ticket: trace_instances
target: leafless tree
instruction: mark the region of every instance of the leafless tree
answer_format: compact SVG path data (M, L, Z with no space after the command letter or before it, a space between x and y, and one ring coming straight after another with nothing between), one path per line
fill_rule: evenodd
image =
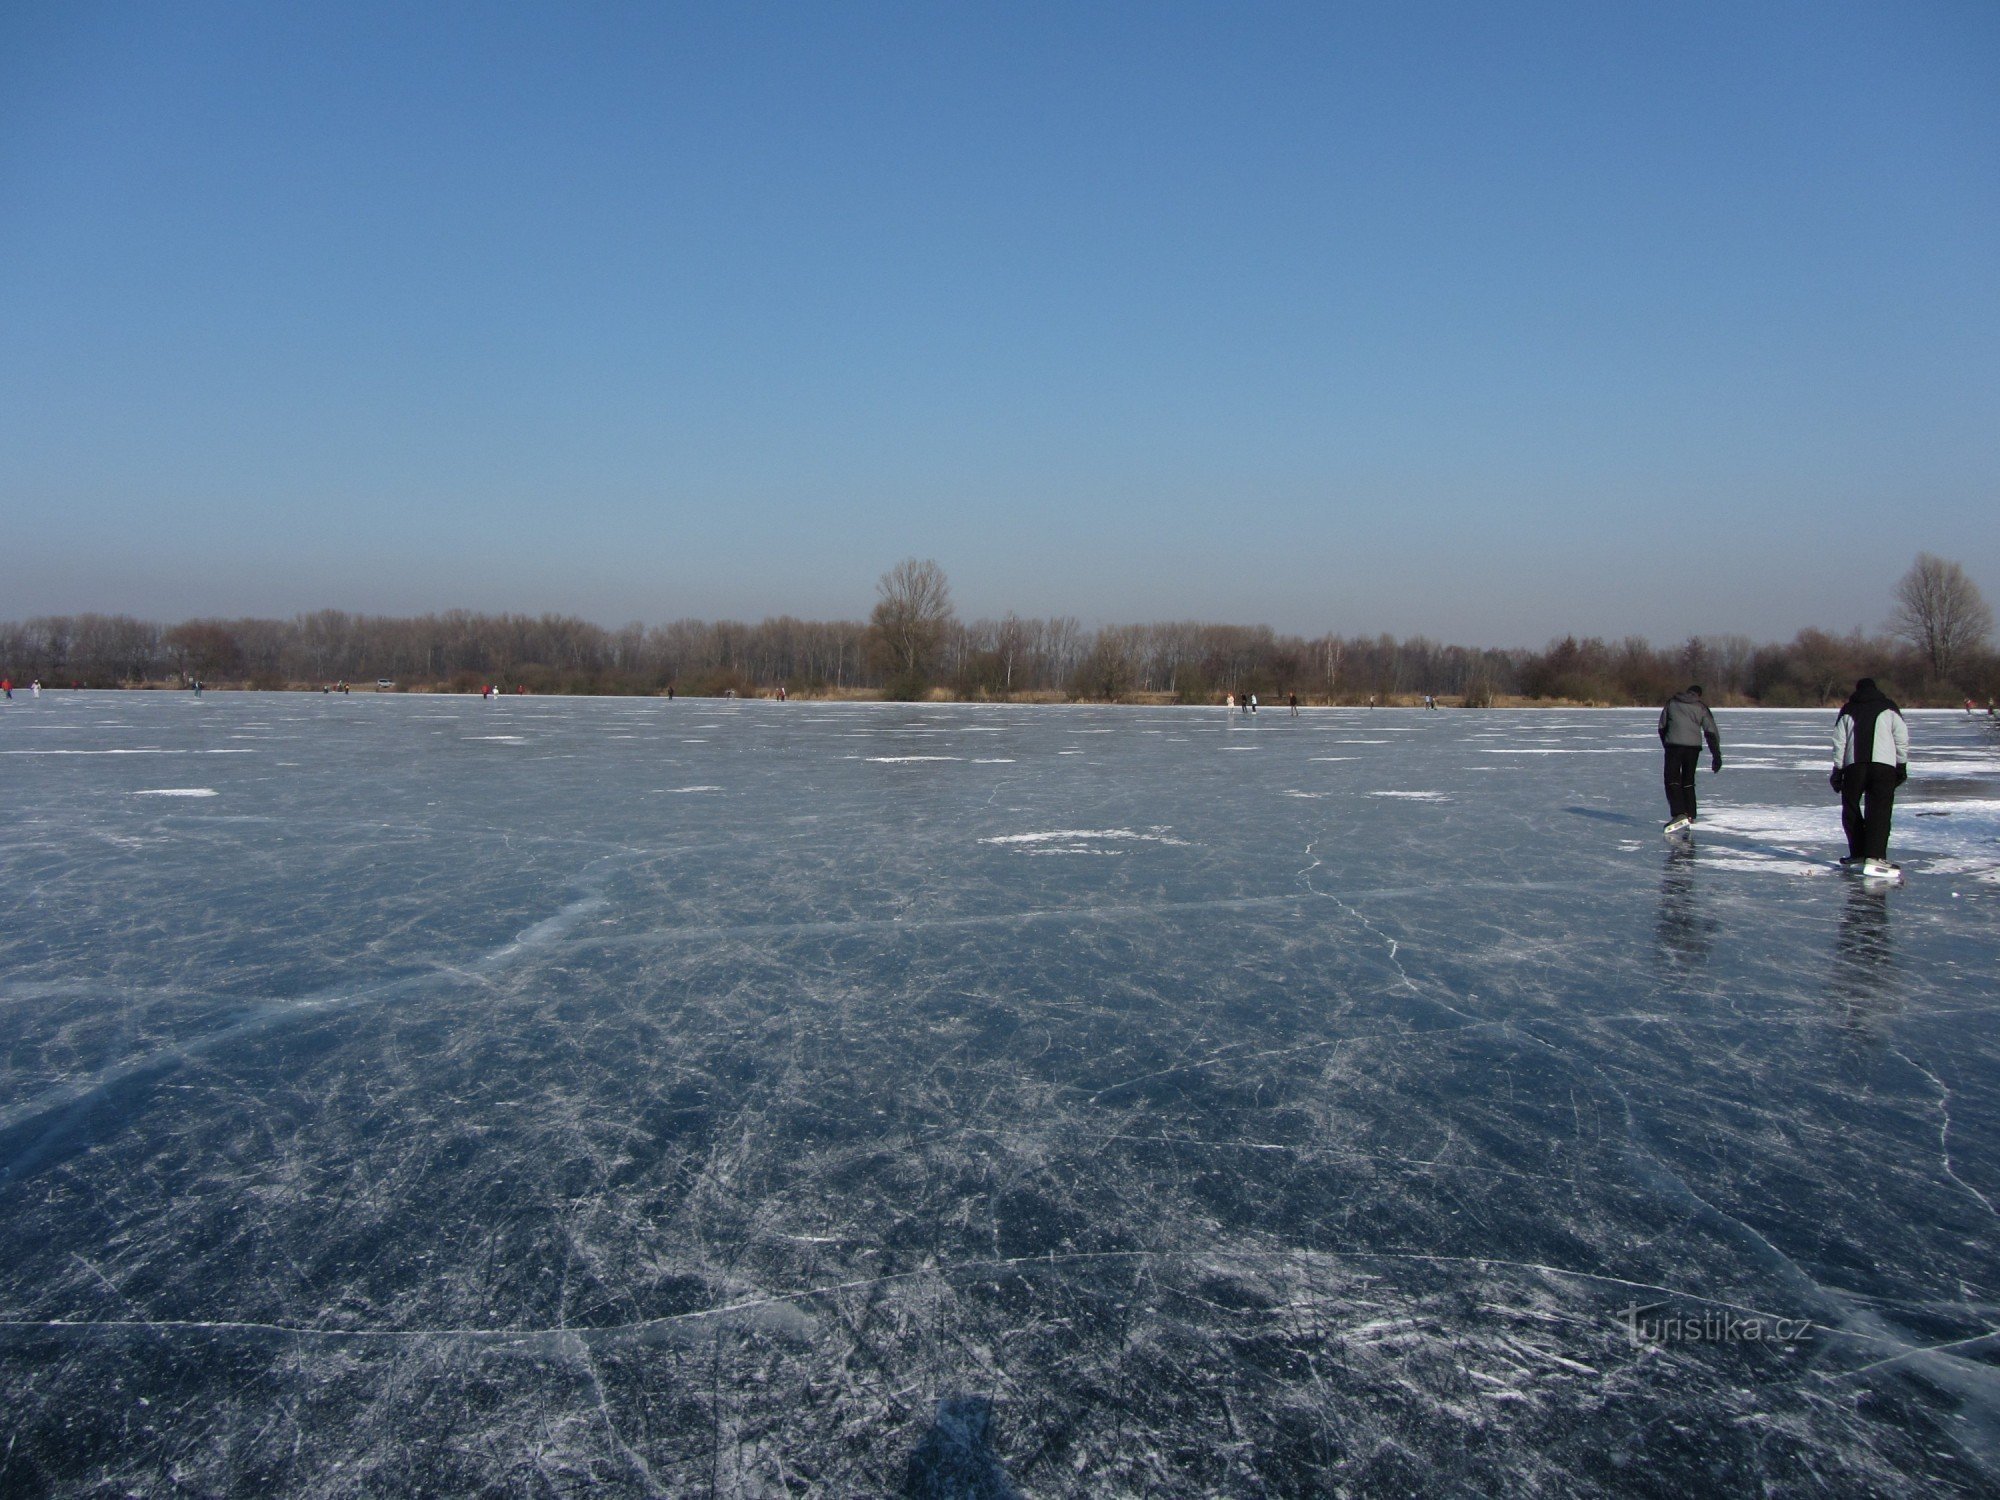
M1992 630L1992 613L1979 591L1958 563L1922 552L1896 587L1897 607L1891 621L1892 632L1915 647L1938 679L1948 679L1956 665L1984 642Z
M869 620L874 645L896 690L914 695L925 688L954 616L948 581L941 567L934 560L909 558L898 563L877 581L878 601Z

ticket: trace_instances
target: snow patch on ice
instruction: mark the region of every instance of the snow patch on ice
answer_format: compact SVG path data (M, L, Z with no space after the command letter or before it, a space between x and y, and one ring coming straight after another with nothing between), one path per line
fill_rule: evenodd
M218 795L215 790L206 788L163 788L136 791L132 795L143 796L198 798L213 797Z
M1129 829L1066 829L993 836L978 839L980 843L1006 847L1021 853L1061 852L1068 853L1098 853L1115 852L1101 846L1108 843L1146 842L1185 847L1188 841L1174 837L1165 827L1144 831Z
M1891 850L1946 855L1953 861L1949 873L1965 873L1984 879L1983 870L2000 871L2000 798L1899 802L1893 812ZM1697 829L1754 837L1799 847L1845 848L1838 806L1830 801L1818 808L1765 805L1732 806L1703 812Z
M1701 854L1700 862L1704 868L1745 871L1766 874L1780 874L1798 877L1816 877L1835 873L1835 867L1826 863L1733 851L1726 855Z

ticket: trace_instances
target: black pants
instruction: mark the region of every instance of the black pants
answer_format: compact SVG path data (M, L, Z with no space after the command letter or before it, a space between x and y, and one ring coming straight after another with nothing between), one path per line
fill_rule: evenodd
M1897 776L1897 767L1873 762L1850 764L1842 770L1842 819L1851 857L1886 861Z
M1701 747L1669 744L1665 746L1665 786L1670 818L1696 817L1695 778Z

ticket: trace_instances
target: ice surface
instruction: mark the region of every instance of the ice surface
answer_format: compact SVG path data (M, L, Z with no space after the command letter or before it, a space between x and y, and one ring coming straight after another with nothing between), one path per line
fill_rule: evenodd
M2000 739L1964 715L1912 715L1918 766L1897 804L1898 889L1844 879L1822 713L1721 713L1726 771L1707 775L1693 849L1667 845L1651 711L1259 714L1166 709L51 693L0 708L9 829L0 857L0 1389L0 1493L1213 1494L1984 1494L2000 1488L2000 1075L1993 1036L2000 963Z

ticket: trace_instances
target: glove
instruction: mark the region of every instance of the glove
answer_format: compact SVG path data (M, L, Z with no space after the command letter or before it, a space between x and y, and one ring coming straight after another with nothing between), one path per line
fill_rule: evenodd
M1836 793L1843 792L1843 777L1842 768L1836 767L1830 772L1829 784Z
M1711 759L1711 769L1712 773L1719 773L1722 768L1722 759L1720 751L1712 752Z
M1908 768L1907 763L1899 763L1897 767L1895 785L1900 786L1907 780L1908 774Z

